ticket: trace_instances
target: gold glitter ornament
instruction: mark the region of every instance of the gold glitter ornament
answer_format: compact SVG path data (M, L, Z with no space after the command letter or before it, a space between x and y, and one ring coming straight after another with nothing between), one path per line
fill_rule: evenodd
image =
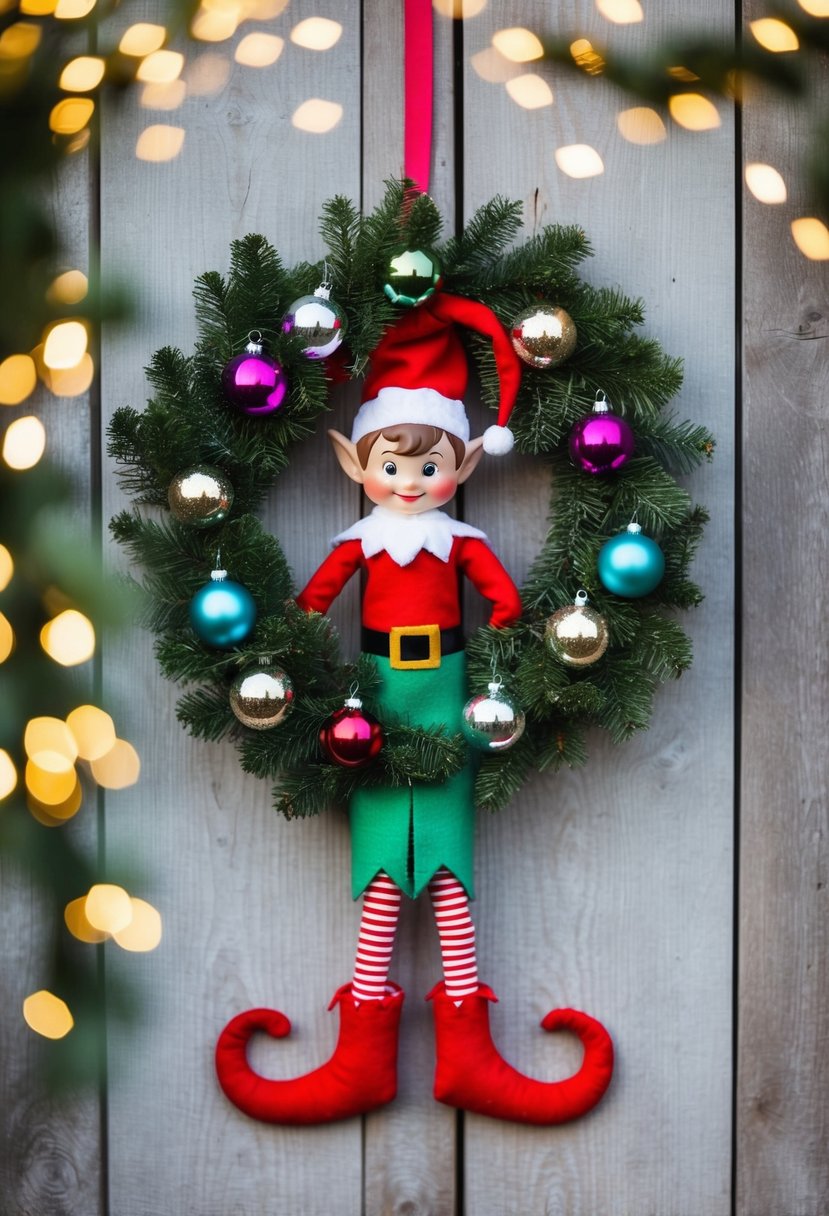
M607 649L609 638L607 621L600 613L587 606L588 598L586 592L579 590L573 604L560 608L546 622L545 639L553 654L563 663L572 667L583 667L591 665L600 659Z
M261 660L258 667L250 668L238 674L231 687L229 697L231 710L243 725L255 730L268 730L280 725L288 715L293 705L294 693L292 682L284 671L274 666L267 660Z
M200 464L183 470L174 477L168 489L168 501L171 512L179 522L195 528L207 528L222 522L228 514L232 505L234 493L231 482L221 470L206 464Z
M576 327L571 317L563 308L544 302L537 302L526 308L515 317L509 331L513 347L523 362L536 369L551 369L563 363L572 353L576 345L577 337Z

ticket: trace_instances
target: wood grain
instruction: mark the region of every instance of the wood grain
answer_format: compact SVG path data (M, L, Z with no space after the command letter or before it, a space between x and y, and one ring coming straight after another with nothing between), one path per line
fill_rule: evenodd
M744 239L745 365L743 387L743 685L741 763L739 1037L737 1112L737 1216L817 1216L829 1209L829 1065L826 1052L829 987L825 963L829 941L827 926L827 781L824 732L829 706L825 637L824 571L827 559L826 397L829 287L825 262L808 262L795 248L788 228L793 217L810 214L800 167L807 142L804 110L754 94L744 110L744 159L772 164L786 179L790 197L784 207L762 206L746 191ZM811 82L826 111L826 73ZM747 19L760 15L760 5L748 4Z
M231 1015L258 1004L285 1010L295 1025L289 1041L256 1044L252 1063L272 1076L296 1075L323 1061L333 1048L337 1015L325 1012L329 998L350 973L356 928L349 893L346 826L336 813L306 823L286 823L273 813L267 784L242 775L234 748L189 741L174 719L175 690L161 683L147 637L136 634L113 649L107 670L110 689L119 695L145 765L141 783L107 805L108 848L141 858L148 876L145 894L164 915L165 937L158 951L137 962L147 1000L143 1030L112 1045L110 1104L110 1192L118 1216L165 1216L174 1211L208 1216L255 1216L267 1210L315 1214L361 1210L361 1134L359 1121L310 1130L267 1126L247 1119L224 1099L213 1077L212 1054L218 1032ZM327 53L310 52L288 41L292 26L317 9L302 1L268 26L286 41L281 57L270 70L232 66L227 84L216 95L190 98L171 120L187 129L179 160L159 166L138 162L132 153L139 130L160 117L129 106L110 118L103 168L102 254L106 265L124 267L140 291L140 311L129 331L107 336L104 393L108 411L128 402L139 407L147 395L142 370L153 350L171 342L189 351L195 331L190 297L195 276L208 268L226 269L230 241L254 230L265 233L288 262L320 255L315 219L324 200L337 190L359 195L360 102L358 5L341 5L342 39ZM352 521L355 503L336 480L318 476L324 439L299 453L273 496L266 519L279 534L300 584L324 553L326 537ZM296 107L312 95L341 103L345 112L338 128L326 135L308 135L290 125ZM105 517L124 504L109 469L106 482Z
M0 868L3 913L0 919L0 956L3 961L3 981L0 987L0 1071L3 1099L0 1105L0 1203L4 1216L26 1216L34 1211L66 1216L79 1211L96 1216L100 1210L101 1153L100 1110L94 1075L88 1088L59 1096L49 1092L44 1077L49 1045L35 1035L22 1020L23 999L48 985L53 938L67 931L37 890L5 861ZM68 507L80 540L91 535L92 515L89 450L91 434L90 395L58 399L42 387L14 412L15 416L37 413L47 431L47 459L73 481ZM89 272L90 153L83 153L63 164L47 196L51 219L61 237L61 262L55 273L71 268ZM79 846L95 853L97 830L95 799L89 796L73 824L57 830L72 832ZM80 700L88 699L91 674L82 668L75 675Z
M681 684L663 689L651 732L620 749L596 736L586 770L533 781L511 807L480 825L478 918L483 976L502 997L492 1022L504 1055L518 1067L543 1078L566 1075L579 1061L573 1045L546 1041L537 1022L554 1005L576 1005L605 1021L616 1042L619 1066L605 1103L586 1119L563 1128L531 1131L474 1118L466 1119L466 1210L472 1216L503 1212L717 1216L730 1211L730 1030L732 898L731 601L733 303L734 231L730 186L734 145L730 117L707 144L674 129L665 144L649 149L626 144L613 132L619 100L607 88L552 72L554 106L530 112L517 109L500 84L483 81L472 66L465 79L465 208L468 213L498 190L524 200L527 230L555 221L582 225L596 250L585 277L646 299L649 332L686 361L686 380L677 411L712 426L718 437L718 461L692 478L691 489L713 508L714 521L694 572L707 593L706 605L686 621L698 645L695 666ZM466 516L484 528L517 579L522 577L543 536L549 485L540 464L516 457L478 473L466 490ZM679 6L665 5L641 27L604 28L592 5L578 2L554 19L547 5L496 4L465 24L464 60L473 65L498 28L521 24L561 36L596 32L626 48L640 48L679 16ZM552 158L556 146L585 142L598 148L606 167L602 176L580 181L563 177ZM727 33L732 16L724 4L714 0L695 15ZM702 212L707 218L704 236L696 221ZM706 174L696 172L704 150Z

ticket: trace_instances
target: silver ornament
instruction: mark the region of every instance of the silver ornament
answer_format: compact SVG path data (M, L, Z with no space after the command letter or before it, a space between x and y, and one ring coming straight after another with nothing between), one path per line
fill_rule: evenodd
M522 360L530 366L542 369L553 368L564 362L573 352L577 339L576 327L571 317L563 308L544 302L536 302L517 314L510 327L510 336L514 349Z
M560 608L547 620L545 631L545 637L548 645L555 656L568 666L577 667L589 666L599 660L607 649L609 638L607 620L599 613L588 606L587 593L581 590L576 595L574 604Z
M168 489L168 501L171 512L179 522L198 528L206 528L222 522L230 511L234 494L231 482L221 470L206 464L200 464L186 469L175 475Z
M255 730L268 730L281 724L291 710L294 698L294 692L291 680L285 672L273 666L261 664L240 673L233 682L229 696L230 706L237 719L244 725Z
M470 743L481 750L495 752L506 750L520 738L525 728L525 715L502 689L500 680L494 680L488 686L488 693L474 695L466 704L462 712L462 731Z
M346 316L341 307L330 299L330 286L324 283L313 294L300 297L291 304L283 320L282 331L300 338L303 343L303 354L310 359L324 359L334 353L343 341L347 326Z

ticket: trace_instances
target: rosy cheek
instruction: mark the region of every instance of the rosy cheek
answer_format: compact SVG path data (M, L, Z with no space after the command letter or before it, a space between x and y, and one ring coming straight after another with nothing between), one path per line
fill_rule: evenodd
M455 478L446 476L442 477L438 476L430 481L428 493L434 500L442 502L447 502L454 496L457 486L457 482Z
M393 493L392 488L381 478L366 474L363 485L366 496L373 502L377 504L389 498Z

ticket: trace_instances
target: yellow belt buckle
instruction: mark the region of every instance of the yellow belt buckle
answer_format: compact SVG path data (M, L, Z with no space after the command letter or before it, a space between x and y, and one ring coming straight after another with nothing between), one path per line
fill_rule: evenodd
M440 632L439 625L432 624L406 627L394 627L390 630L389 639L389 656L391 668L397 670L413 670L434 669L439 667L441 662L440 639ZM429 638L429 653L427 659L403 660L401 656L401 639L404 637L425 636Z

